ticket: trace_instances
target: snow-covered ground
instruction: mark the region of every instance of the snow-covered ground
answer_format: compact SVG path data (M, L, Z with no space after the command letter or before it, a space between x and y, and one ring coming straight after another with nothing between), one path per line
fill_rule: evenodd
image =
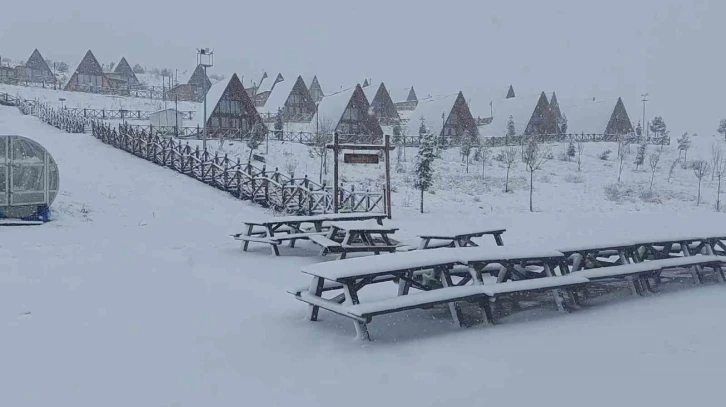
M174 107L174 102L141 98L126 97L110 95L95 94L80 92L70 92L59 90L48 89L37 87L30 87L0 84L0 93L6 93L16 96L20 96L25 99L36 100L56 106L64 105L69 108L78 108L101 109L117 110L124 109L128 110L155 111L165 108L170 108ZM197 103L192 102L178 102L180 111L195 111ZM65 98L64 102L59 101L60 98Z
M624 297L562 316L547 308L516 315L493 327L454 328L443 308L376 318L370 326L373 343L353 341L354 330L349 321L322 311L318 324L302 320L306 308L284 291L310 281L298 271L301 266L321 261L315 249L304 242L297 249L281 248L282 257L271 257L268 248L256 246L245 254L228 235L239 230L242 219L272 215L265 210L99 142L88 135L63 133L11 108L0 107L0 133L25 135L42 143L59 163L62 190L54 204L55 221L39 227L0 229L0 406L230 406L235 405L280 406L528 405L585 404L592 406L718 404L722 372L726 359L722 338L726 332L724 286L710 285L666 292L651 298ZM511 199L493 187L479 202L441 198L442 194L428 196L430 211L422 216L395 200L396 221L405 239L439 225L506 225L505 244L543 247L591 239L625 237L637 233L661 234L726 228L723 215L689 201L670 200L661 205L636 203L610 204L602 199L602 191L592 186L593 197L567 204L550 189L571 197L585 196L583 184L559 182L566 174L550 175L551 183L540 182L535 202L541 213L525 213L525 188L520 180ZM592 159L582 172L615 182L615 169ZM482 182L474 176L455 187L460 195ZM565 168L577 175L572 163L550 162L543 173ZM274 149L279 156L287 148L304 158L304 147L286 144ZM640 182L641 175L628 173L627 182ZM451 168L438 173L461 171L449 160ZM589 146L585 153L594 155L599 147ZM439 188L454 180L440 178ZM679 175L686 184L688 171ZM377 290L396 290L384 285Z

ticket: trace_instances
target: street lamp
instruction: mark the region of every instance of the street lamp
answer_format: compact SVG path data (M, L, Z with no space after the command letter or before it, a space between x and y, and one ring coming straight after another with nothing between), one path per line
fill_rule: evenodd
M198 65L201 65L204 69L203 88L204 86L203 115L203 150L207 151L206 150L207 132L207 91L210 89L207 89L207 68L213 66L213 59L214 61L213 51L208 48L197 49L197 61Z

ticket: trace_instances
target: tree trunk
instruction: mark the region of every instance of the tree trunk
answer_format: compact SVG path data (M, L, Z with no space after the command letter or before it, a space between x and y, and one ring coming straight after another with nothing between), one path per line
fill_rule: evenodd
M319 183L322 184L323 172L323 165L324 155L321 155L320 160L319 180Z
M716 206L717 212L720 212L720 196L721 182L721 178L720 174L718 178L717 197L717 202Z
M650 182L650 186L649 189L651 193L652 191L652 190L654 179L655 171L653 171L652 174Z
M508 184L509 176L511 165L508 165L506 174L505 187L505 193L508 193Z
M701 187L701 178L699 178L698 188L697 205L698 206L700 205Z
M530 171L530 189L529 202L530 212L533 212L533 171Z
M420 213L423 214L424 212L424 189L422 186L420 189Z

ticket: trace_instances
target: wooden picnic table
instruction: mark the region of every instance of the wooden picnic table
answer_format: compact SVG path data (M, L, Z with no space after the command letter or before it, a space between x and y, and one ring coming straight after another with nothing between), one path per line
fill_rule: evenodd
M279 256L279 250L277 246L283 241L289 241L289 246L294 248L296 240L309 240L311 236L324 235L326 230L326 223L338 221L374 221L381 226L387 215L379 213L340 213L336 214L323 214L308 216L290 216L276 217L259 220L250 220L243 222L246 228L244 232L232 235L237 240L243 241L243 251L247 251L250 242L269 244L274 255Z
M420 240L419 249L422 250L433 248L448 247L475 247L479 245L472 241L472 238L481 237L485 235L492 235L497 246L503 246L502 234L507 230L502 228L469 228L471 229L453 230L445 230L419 235Z
M398 242L388 236L395 233L399 229L394 227L386 227L368 220L366 221L342 221L330 222L330 230L324 237L318 236L310 240L323 247L323 254L332 253L341 253L340 259L345 259L348 253L363 252L371 252L377 255L383 252L395 252L399 246Z

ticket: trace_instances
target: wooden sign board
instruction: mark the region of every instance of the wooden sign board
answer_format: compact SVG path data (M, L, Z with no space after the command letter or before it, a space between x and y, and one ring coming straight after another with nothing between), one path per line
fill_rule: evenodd
M353 164L379 164L379 154L347 153L344 156L344 163Z
M253 154L252 156L253 160L263 163L265 163L265 157L261 156L262 155Z

